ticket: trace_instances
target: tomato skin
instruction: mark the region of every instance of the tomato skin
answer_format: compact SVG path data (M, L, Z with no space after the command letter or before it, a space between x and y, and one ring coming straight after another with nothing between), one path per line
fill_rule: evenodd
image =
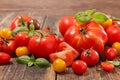
M69 16L66 16L62 18L59 23L59 30L61 33L63 37L65 33L68 28L74 25L76 25L76 21L73 17Z
M93 66L98 63L99 59L99 54L97 53L98 52L93 49L87 49L85 50L81 53L80 59L84 61L85 61L88 66Z
M87 70L87 65L84 61L80 60L77 60L73 62L72 67L73 72L77 74L84 74Z
M85 49L87 49L93 47L93 49L94 49L99 53L101 53L104 49L104 45L107 41L107 35L102 26L99 24L93 21L92 21L88 23L83 26L84 25L77 26L73 26L69 28L66 32L64 36L64 40L74 48L81 53L83 51L82 48Z
M4 52L0 52L0 64L4 64L10 62L11 56L10 58L10 54L9 56L8 54Z
M15 41L18 47L19 46L28 46L28 43L30 39L29 35L25 32L19 32L19 34L18 32L16 36L15 34Z
M50 54L56 52L58 44L57 43L57 37L56 39L55 35L49 35L45 37L43 37L39 39L38 36L33 36L30 40L28 44L28 48L31 53L35 56L38 57L48 58ZM38 42L39 41L41 42Z
M109 48L105 49L105 53L104 51L105 57L106 59L113 60L117 57L117 50L114 48Z
M14 40L9 40L8 43L4 44L3 45L3 51L11 55L14 55L15 51L17 47L17 45Z
M117 22L107 28L106 31L106 32L108 36L108 44L111 45L115 42L120 42L120 34L119 36L120 32L120 28L119 27L120 23Z
M50 54L49 57L50 57L50 61L53 63L55 60L59 58L65 61L66 65L66 66L70 66L73 62L75 58L74 59L74 54L72 50L64 50L66 51L62 51Z
M17 27L19 27L20 21L20 17L21 16L22 16L22 17L25 23L26 22L30 22L29 21L33 19L29 16L27 15L25 15L20 15L20 16L18 16L15 17L11 22L10 29L13 30ZM26 25L26 27L27 27L27 26Z
M111 45L113 46L111 47L116 49L118 54L116 55L120 55L120 42L115 42Z
M101 65L102 69L109 72L114 70L114 65L112 63L108 62L102 62Z

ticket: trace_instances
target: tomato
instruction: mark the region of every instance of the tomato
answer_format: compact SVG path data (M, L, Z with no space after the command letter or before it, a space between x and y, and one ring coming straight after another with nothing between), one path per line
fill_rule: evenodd
M15 41L18 47L19 46L27 46L30 38L28 34L29 33L23 32L19 32L19 34L18 32L16 36L15 34Z
M116 49L118 54L119 56L120 54L120 43L118 42L114 42L112 45L112 47Z
M63 37L65 33L68 28L74 25L76 25L76 21L73 17L69 16L66 16L62 18L59 23L59 30L61 33Z
M15 53L16 51L16 55L19 57L20 56L29 55L29 51L27 47L25 46L20 46L22 47L17 47Z
M78 57L79 56L79 52L72 47L67 43L63 41L64 42L61 42L58 46L58 51L68 50L72 50L73 52L74 59Z
M7 28L4 28L0 30L0 37L3 37L1 38L7 39L11 37L12 35L11 31Z
M35 36L31 37L31 38L28 44L29 51L35 56L38 57L48 58L49 56L49 54L54 53L56 52L58 44L57 45L57 40L56 36L51 34L51 36L49 33L48 35L40 38L41 37Z
M64 37L60 37L59 39L58 37L58 44L61 44L59 43L64 42Z
M120 42L120 34L119 36L120 32L120 26L119 28L120 24L120 23L114 23L113 25L109 26L106 30L106 32L108 36L108 44L111 45L115 42Z
M102 69L109 72L114 70L114 65L112 63L108 62L102 62L101 65Z
M112 60L116 58L117 54L117 50L114 48L111 47L106 49L105 50L104 54L106 59Z
M33 19L29 16L27 15L19 15L21 16L16 16L11 22L10 29L13 30L17 27L19 27L21 24L21 22L20 22L23 18L23 21L27 23L31 20ZM22 26L25 26L25 23L22 23ZM27 27L27 26L26 25L26 27Z
M53 67L54 71L58 72L59 73L64 72L66 70L66 66L65 62L61 59L56 59L53 63Z
M11 55L14 55L15 51L17 47L17 45L14 40L8 40L8 42L3 44L3 51Z
M72 65L72 70L75 72L73 73L80 74L84 74L87 70L87 65L84 61L80 60L75 60L77 61L74 61Z
M9 56L8 54L4 52L0 52L0 64L4 64L10 62L11 56L10 58L10 54Z
M80 59L84 61L85 61L88 66L93 66L98 63L99 59L99 55L97 51L93 49L88 49L84 50L81 54Z
M67 67L68 66L69 66L73 63L74 59L74 54L72 50L64 50L66 51L62 51L50 54L49 58L50 56L50 61L53 63L55 60L59 58L65 61Z
M93 21L90 21L90 22L77 26L73 26L69 28L66 32L64 36L64 40L74 48L81 53L83 51L82 48L85 49L87 49L93 47L93 49L94 49L99 53L100 53L104 50L104 46L107 41L108 37L107 39L107 35L105 31L102 26L98 23Z

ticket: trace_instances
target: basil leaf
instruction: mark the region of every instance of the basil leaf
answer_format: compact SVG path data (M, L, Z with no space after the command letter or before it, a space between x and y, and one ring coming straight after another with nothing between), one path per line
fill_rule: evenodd
M118 61L107 61L109 62L113 64L113 65L117 67L120 66L120 62Z
M107 17L104 13L98 12L94 13L92 16L93 20L95 20L97 22L104 22L109 19Z
M16 59L17 63L22 64L28 64L29 60L30 62L30 57L28 56L23 56L19 57Z
M28 67L30 67L35 63L33 61L29 61L28 63Z
M34 65L42 68L45 67L49 67L50 65L49 61L47 59L43 58L37 58L34 63Z
M91 16L97 11L94 9L90 10L86 10L85 13L89 16Z

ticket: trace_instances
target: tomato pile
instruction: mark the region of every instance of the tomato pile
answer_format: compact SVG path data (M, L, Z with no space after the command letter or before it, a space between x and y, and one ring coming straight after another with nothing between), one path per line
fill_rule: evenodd
M34 65L40 67L46 67L50 66L50 61L52 65L54 70L55 71L59 73L64 72L68 66L71 66L74 73L79 74L84 74L87 70L89 66L94 66L99 63L100 55L102 55L105 57L106 61L101 62L101 68L106 71L110 71L114 70L114 66L116 66L116 62L111 60L113 60L118 56L120 55L120 34L119 36L120 30L120 23L118 19L107 15L101 12L97 12L96 10L87 10L85 11L79 12L77 13L73 16L66 16L61 19L60 20L58 27L61 37L59 37L48 28L43 27L45 26L40 26L40 24L38 20L31 17L32 16L25 15L21 15L16 17L11 21L10 28L4 28L0 30L0 64L4 64L10 62L10 58L13 56L17 57L16 61L21 64L25 64L29 66L33 66ZM117 62L117 66L119 66L120 62Z

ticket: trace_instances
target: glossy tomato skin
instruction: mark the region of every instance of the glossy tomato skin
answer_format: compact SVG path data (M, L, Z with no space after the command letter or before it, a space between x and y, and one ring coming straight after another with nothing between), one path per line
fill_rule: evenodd
M63 37L65 33L68 28L74 25L76 25L76 21L73 17L69 16L66 16L62 18L59 23L59 30L61 33Z
M106 32L108 36L108 44L111 45L115 42L120 42L120 34L119 36L120 32L120 26L119 28L120 22L114 22L113 25L109 26L106 30Z
M15 34L15 41L18 47L19 46L28 46L28 41L29 43L30 38L28 34L29 33L23 32L19 32L19 34L18 32L16 36Z
M101 65L102 69L109 72L114 70L114 65L112 63L108 62L102 62Z
M72 67L73 72L77 74L84 74L87 70L87 65L84 61L80 60L77 60L73 62Z
M102 26L99 24L93 21L90 22L83 25L77 26L73 26L69 28L66 32L64 36L64 40L74 48L80 52L80 53L82 52L82 48L85 49L87 49L93 47L93 49L94 49L99 53L101 53L104 49L104 45L107 41L107 35Z
M24 21L24 22L28 22L33 19L29 16L27 15L20 15L20 16L16 16L12 21L10 27L11 30L13 30L17 27L19 27L20 22L20 18L22 17ZM26 25L26 27L27 27L27 26Z
M87 49L85 50L81 53L80 59L84 61L85 61L88 66L93 66L98 63L99 59L99 54L97 53L98 52L92 49Z
M31 53L36 57L39 57L48 58L51 53L55 53L57 49L58 44L57 43L57 39L55 35L48 35L48 36L40 38L37 36L33 36L30 40L28 44L28 48Z
M109 48L105 49L105 50L104 54L106 59L110 60L114 60L117 56L117 50L116 49L111 47L112 48Z
M10 62L11 56L10 58L10 54L9 56L8 54L4 52L0 52L0 64L4 64Z
M14 40L9 40L8 43L4 44L3 45L3 51L11 55L14 55L15 51L17 47L17 45Z

